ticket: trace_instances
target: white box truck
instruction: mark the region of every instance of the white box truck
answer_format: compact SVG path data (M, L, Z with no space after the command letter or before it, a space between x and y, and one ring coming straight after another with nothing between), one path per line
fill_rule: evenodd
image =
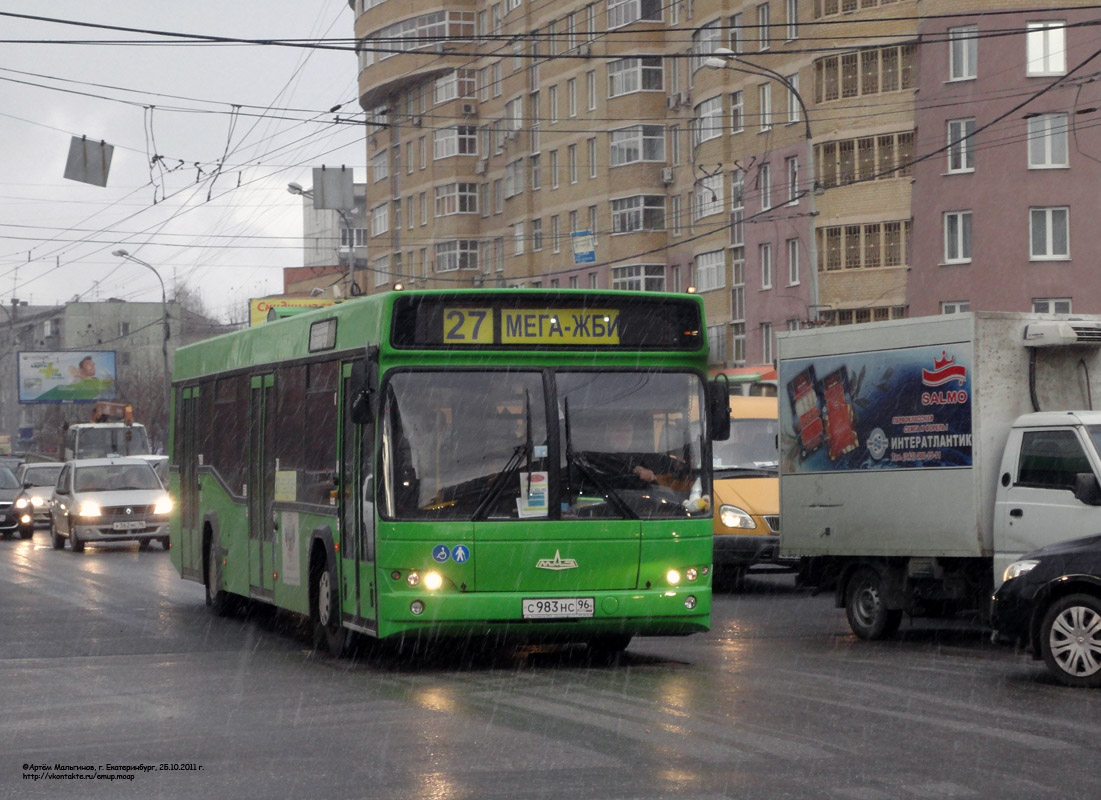
M1035 314L980 312L783 333L778 336L781 440L781 555L801 558L800 581L821 589L834 589L838 607L844 607L853 632L866 640L888 636L896 630L903 616L942 616L971 608L984 613L1006 566L1027 552L1051 543L1101 532L1101 412L1089 410L1101 395L1101 317L1067 318Z

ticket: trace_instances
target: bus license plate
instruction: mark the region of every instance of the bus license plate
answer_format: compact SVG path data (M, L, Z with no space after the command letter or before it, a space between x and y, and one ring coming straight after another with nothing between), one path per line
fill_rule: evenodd
M115 522L111 525L114 530L128 530L141 529L147 526L144 520L134 520L132 521L127 521Z
M523 618L528 619L551 618L576 618L583 617L590 618L594 616L595 602L594 597L582 597L578 598L558 598L522 599Z

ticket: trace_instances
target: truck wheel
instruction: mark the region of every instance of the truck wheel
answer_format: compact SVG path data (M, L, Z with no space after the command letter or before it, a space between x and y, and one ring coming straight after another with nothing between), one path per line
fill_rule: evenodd
M207 568L205 572L205 598L207 607L217 616L227 616L234 611L234 600L230 594L221 588L221 561L217 554L217 548L211 542L207 549Z
M869 567L863 567L856 570L848 582L846 594L846 615L852 631L860 638L867 640L875 640L885 638L893 634L899 627L902 615L901 610L892 610L885 607L882 597L882 578L878 572Z
M323 645L330 655L337 658L345 653L348 639L347 634L341 623L340 603L334 571L326 558L326 563L314 570L311 588L314 600L312 604L314 631L314 646L319 647Z
M1064 684L1071 687L1090 688L1101 686L1101 601L1092 595L1076 594L1061 598L1053 603L1044 616L1041 629L1040 644L1044 661L1051 672Z

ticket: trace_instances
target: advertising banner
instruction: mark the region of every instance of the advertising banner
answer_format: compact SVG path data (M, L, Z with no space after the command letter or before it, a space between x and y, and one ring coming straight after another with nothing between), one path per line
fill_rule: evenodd
M310 297L277 297L258 298L250 299L249 325L253 326L261 324L267 321L269 312L273 310L300 309L304 311L334 305L334 300L330 298Z
M971 369L973 356L971 343L897 349L783 361L780 367L780 388L783 407L781 437L782 470L786 474L905 468L910 469L970 467L972 463Z
M20 404L52 404L85 403L114 400L116 396L116 351L38 351L18 353L18 396Z

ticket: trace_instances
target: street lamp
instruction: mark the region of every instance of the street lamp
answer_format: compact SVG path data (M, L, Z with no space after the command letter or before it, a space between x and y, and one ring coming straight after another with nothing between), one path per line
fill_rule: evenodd
M816 206L816 181L812 135L808 112L804 99L791 80L774 69L741 59L732 49L719 47L713 50L713 55L703 60L703 66L713 69L731 69L749 74L774 78L784 85L798 102L803 116L806 151L806 161L809 179L808 205L811 229L808 244L809 267L811 291L811 303L809 316L812 322L817 322L819 306L817 248L815 221L817 215ZM733 66L730 61L744 66Z
M112 252L113 256L125 259L143 266L152 271L159 280L162 292L162 311L163 329L162 352L164 376L165 421L164 440L167 441L168 435L168 422L170 413L171 377L169 370L168 349L168 342L170 333L168 309L164 283L158 271L150 264L132 255L126 249L118 249Z
M362 294L356 281L355 269L354 233L345 211L341 209L331 209L338 213L341 219L347 235L349 259L348 271L349 281L349 296L355 296ZM289 182L286 190L293 195L301 196L307 198L314 198L314 193L312 189L304 189L298 182ZM352 208L352 213L356 213L357 209Z

